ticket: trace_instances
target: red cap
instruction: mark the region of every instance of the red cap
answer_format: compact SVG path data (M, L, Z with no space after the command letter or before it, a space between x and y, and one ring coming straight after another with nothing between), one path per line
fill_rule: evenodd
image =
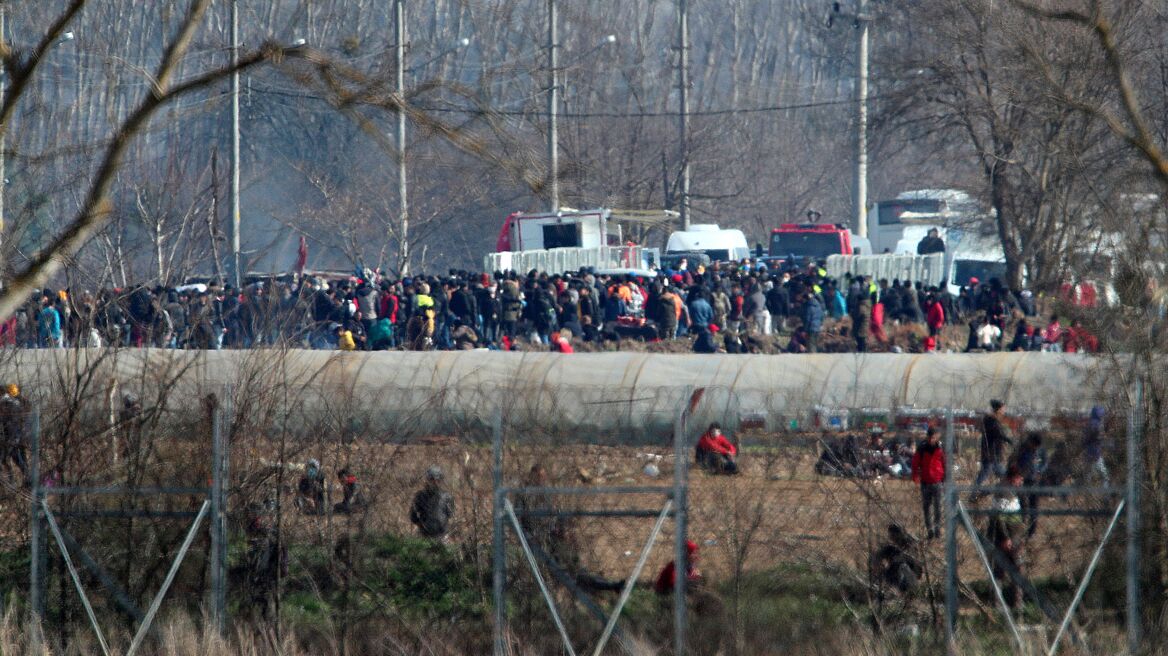
M687 554L691 555L695 554L698 550L698 545L694 542L690 540L687 540L686 544Z
M719 332L719 329L717 325L713 323L712 323L708 325L708 328L711 333L715 333Z
M971 277L969 281L970 285L975 285L979 283L979 279L975 277Z

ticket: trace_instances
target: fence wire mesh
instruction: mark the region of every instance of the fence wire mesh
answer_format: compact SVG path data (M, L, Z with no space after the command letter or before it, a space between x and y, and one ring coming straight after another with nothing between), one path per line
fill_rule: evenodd
M500 394L494 386L458 387L442 398L419 396L416 387L380 388L375 398L346 387L309 408L299 405L296 391L257 380L220 395L230 397L229 563L232 619L329 628L320 640L342 640L382 630L403 651L423 649L437 629L451 649L480 653L490 651L493 512L492 415L447 412L452 407L498 407L504 419L503 487L595 488L670 487L677 461L669 431L687 400L686 392L669 386L614 390L531 385L522 396ZM936 638L945 623L945 540L929 540L922 519L920 491L909 478L912 456L929 425L944 431L948 409L825 405L815 398L709 388L690 420L686 437L688 538L698 547L686 645L695 653L752 653L820 647L846 652L850 626L897 641ZM210 410L174 409L149 381L130 381L113 391L42 402L41 470L52 485L205 485L209 476ZM518 519L547 557L536 562L572 644L581 652L599 638L669 496L663 492L614 492L603 494L510 495ZM1041 599L1024 594L1014 615L1027 644L1050 643L1102 536L1119 496L1081 492L1036 498L1039 515L1032 535L1024 522L1016 563ZM1128 408L1108 405L1099 426L1099 459L1087 452L1088 414L1080 409L1050 416L1009 409L1005 421L1017 445L1030 431L1041 431L1045 456L1041 484L1123 487L1127 468L1122 447ZM76 518L64 524L141 605L155 588L183 528L158 519ZM654 590L659 574L673 558L674 516L667 515L647 554L607 653L662 653L673 649L674 616L667 597ZM1123 541L1120 534L1106 548L1068 634L1069 649L1104 649L1121 643L1124 593ZM508 530L506 594L509 641L517 653L548 653L562 642L514 531ZM957 538L958 641L1007 646L1013 639L997 608L992 580L969 536L962 530ZM969 485L979 469L983 408L954 408L952 483ZM436 466L454 510L438 539L424 537L409 511ZM738 451L739 474L728 477L693 467L693 444L717 420ZM82 615L54 555L50 569L45 621L53 627L74 625ZM205 539L183 570L174 593L195 615L206 594ZM913 581L889 572L889 525L903 527ZM7 465L6 508L18 528L27 509L14 467ZM186 510L189 502L139 499L115 509ZM359 495L346 508L343 470L357 481ZM95 601L101 617L120 616L115 602ZM266 570L256 559L264 544L275 545ZM9 591L28 578L10 563ZM974 526L984 533L991 517L972 515ZM126 394L138 398L138 409L124 413ZM20 528L8 537L13 546L28 538ZM316 465L324 479L304 484Z

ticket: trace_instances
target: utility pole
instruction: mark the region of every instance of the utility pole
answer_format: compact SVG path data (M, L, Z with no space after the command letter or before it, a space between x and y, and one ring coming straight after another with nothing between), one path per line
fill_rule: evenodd
M857 109L857 121L855 138L856 146L856 157L854 177L853 218L856 236L867 238L867 121L868 115L867 108L869 57L869 18L866 14L867 0L857 0L857 27L858 74L855 90Z
M406 116L403 107L399 107L397 114L397 142L399 151L398 172L400 226L399 239L399 267L401 276L405 276L409 269L409 225L408 186L406 156ZM399 102L405 103L405 0L395 0L395 31L397 60L396 65L396 86Z
M679 137L681 161L681 168L679 210L682 230L689 230L690 226L689 206L690 202L689 120L689 105L688 101L689 81L689 42L688 19L688 0L679 0Z
M4 204L6 192L6 185L5 181L6 175L6 141L7 125L0 129L0 247L3 243L3 231L5 227L5 221ZM5 0L0 0L0 43L5 43L6 17L6 4ZM7 78L6 73L0 69L0 106L4 101ZM3 272L6 264L0 254L0 288L3 288Z
M548 139L547 144L550 209L554 212L559 210L560 204L558 174L558 123L557 110L559 101L558 40L558 17L556 0L548 0L548 87L547 102L548 124Z
M231 0L231 62L233 67L231 83L232 87L232 173L230 189L232 219L231 224L232 257L231 266L232 281L236 289L240 288L242 280L241 264L240 217L240 159L240 81L238 69L239 55L239 29L238 0Z

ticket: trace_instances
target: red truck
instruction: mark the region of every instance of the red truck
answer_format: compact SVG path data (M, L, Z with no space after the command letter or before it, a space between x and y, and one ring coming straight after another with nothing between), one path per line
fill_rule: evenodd
M861 252L870 253L870 249L866 247L866 240L853 237L850 230L841 224L804 223L796 224L783 224L772 230L767 259L771 261L785 261L793 256L796 264L822 260L831 255L852 255Z

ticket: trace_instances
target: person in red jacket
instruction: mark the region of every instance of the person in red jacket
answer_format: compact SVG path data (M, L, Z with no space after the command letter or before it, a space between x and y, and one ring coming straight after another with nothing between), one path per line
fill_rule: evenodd
M658 595L667 595L673 593L676 582L676 570L675 561L670 561L660 572L653 587ZM686 541L687 552L686 571L687 590L691 590L693 585L701 581L701 574L696 566L698 546L692 541Z
M945 477L945 453L940 444L936 428L930 427L927 431L925 440L920 443L912 459L911 468L913 482L920 484L923 510L928 539L938 538L941 534L941 522L940 503Z
M570 341L571 333L567 328L557 332L553 338L550 350L555 353L570 354L575 353Z
M945 322L945 316L943 307L939 300L935 298L933 294L929 294L926 303L927 308L926 321L929 331L930 337L936 337L940 332Z
M696 446L696 461L698 465L711 473L720 474L738 474L738 469L736 462L736 448L722 433L720 425L713 422L699 440Z
M887 344L888 338L884 328L885 318L885 306L876 294L871 294L872 308L870 319L870 332L881 344Z

